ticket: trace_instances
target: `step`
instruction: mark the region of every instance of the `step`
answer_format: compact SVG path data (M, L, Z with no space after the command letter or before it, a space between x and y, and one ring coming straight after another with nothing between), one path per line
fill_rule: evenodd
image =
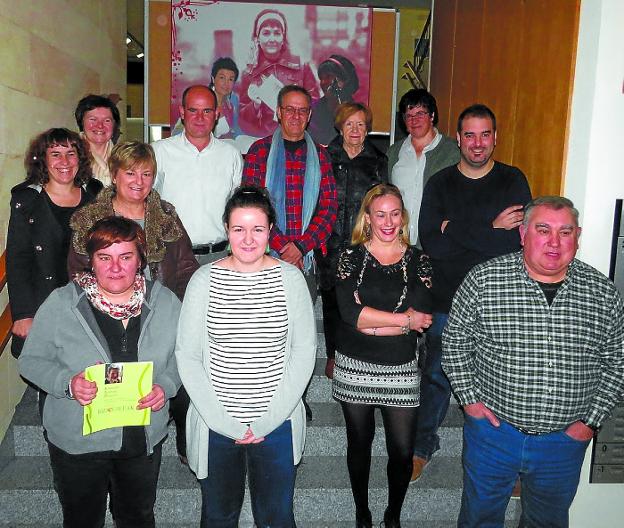
M18 457L2 474L0 485L0 509L3 513L0 525L19 523L51 523L60 522L60 511L57 498L52 488L50 467L47 457ZM321 522L346 521L353 519L353 504L344 457L305 457L298 471L295 505L296 516L307 521ZM435 457L425 471L422 478L409 488L403 512L403 519L417 521L452 521L457 517L460 501L461 470L456 459L445 457ZM193 523L199 518L200 494L198 485L192 474L173 457L164 457L160 476L156 512L159 523ZM375 517L380 518L383 513L387 493L385 472L386 458L373 456L370 480L370 505ZM249 504L246 500L240 524L251 523ZM508 510L508 519L515 518L518 512L518 501L511 501Z

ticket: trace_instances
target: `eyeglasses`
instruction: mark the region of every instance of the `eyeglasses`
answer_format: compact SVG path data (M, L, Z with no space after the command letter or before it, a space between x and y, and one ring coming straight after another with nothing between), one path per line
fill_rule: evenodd
M291 117L295 115L303 117L307 117L310 112L310 107L304 107L298 108L290 106L285 107L280 107L282 111L286 117Z
M405 119L414 119L418 120L423 119L430 115L430 113L426 111L417 111L419 112L409 113L405 113L404 116Z

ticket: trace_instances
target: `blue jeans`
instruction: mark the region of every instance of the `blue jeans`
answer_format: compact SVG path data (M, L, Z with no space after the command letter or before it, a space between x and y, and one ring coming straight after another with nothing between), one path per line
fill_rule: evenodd
M421 378L420 393L420 404L418 412L414 450L414 455L429 460L440 447L437 431L444 419L448 410L451 390L449 382L442 369L441 363L442 351L442 333L448 319L448 314L442 313L434 313L432 325L426 333L426 359Z
M257 528L293 528L295 524L293 510L293 500L296 471L293 461L291 422L287 421L265 437L263 442L257 444L239 445L233 440L210 430L209 437L208 478L199 480L202 493L202 505L201 528L237 528L244 497L246 472L249 471L249 486L253 516Z
M463 435L463 463L464 473L461 509L458 521L458 528L503 528L505 513L514 485L519 475L522 483L521 503L522 507L522 517L520 525L527 528L549 527L554 528L564 528L568 526L568 511L577 490L581 468L588 443L575 440L561 431L540 435L529 435L519 431L504 421L498 428L491 425L487 419L476 419L466 414Z

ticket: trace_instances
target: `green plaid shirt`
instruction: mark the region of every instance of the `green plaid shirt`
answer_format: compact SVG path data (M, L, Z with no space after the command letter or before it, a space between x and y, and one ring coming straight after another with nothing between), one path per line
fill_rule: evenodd
M592 267L576 259L571 262L567 275L550 306L537 282L529 277L524 265L522 251L493 259L477 266L470 271L454 298L448 322L443 335L443 367L462 406L481 401L499 417L517 427L532 432L543 433L561 430L574 421L581 420L593 426L600 426L615 405L624 395L624 306L622 298L611 281Z

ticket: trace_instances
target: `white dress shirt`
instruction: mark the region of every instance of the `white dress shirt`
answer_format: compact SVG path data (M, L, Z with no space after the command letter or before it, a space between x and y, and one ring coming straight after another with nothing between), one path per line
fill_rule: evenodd
M436 148L443 137L436 129L436 134L431 143L424 148L420 156L417 155L411 141L411 136L407 137L400 148L398 160L392 169L391 182L399 188L403 197L404 205L409 214L409 231L411 244L416 244L418 237L418 221L422 199L424 185L423 184L426 161L425 153Z
M153 143L157 164L157 175L154 187L163 199L173 204L194 246L204 244L221 242L226 239L222 218L226 202L234 188L240 184L242 171L242 156L235 147L211 135L211 139L207 147L200 151L187 139L186 134L182 133Z

